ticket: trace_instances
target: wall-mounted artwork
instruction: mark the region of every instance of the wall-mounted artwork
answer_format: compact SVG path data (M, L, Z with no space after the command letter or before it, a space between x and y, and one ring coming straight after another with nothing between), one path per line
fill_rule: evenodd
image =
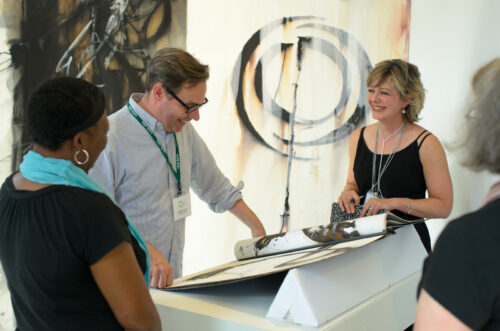
M219 0L208 3L200 0L189 0L188 5L187 46L200 60L210 65L211 73L207 94L211 104L200 113L201 119L194 125L207 142L222 170L235 183L242 178L245 183L244 194L245 200L262 220L269 234L328 223L331 205L337 198L345 184L348 164L347 141L354 130L372 121L366 101L365 79L372 66L383 59L394 58L408 59L408 48L410 1L390 0L372 2L351 0L321 1L235 1ZM193 216L187 223L186 262L201 251L206 237L217 236L221 226L234 235L224 243L215 243L220 249L213 258L229 262L232 244L240 238L249 237L249 232L227 215L223 224L217 223L202 204L195 206ZM199 270L199 265L192 269L186 263L184 272ZM191 245L190 238L196 238L192 241L201 243L195 247Z
M22 126L24 107L30 94L39 83L48 78L59 75L81 77L94 83L102 88L107 97L107 112L112 112L121 107L131 91L144 91L143 78L147 62L156 49L167 46L185 47L186 0L86 0L52 0L48 1L30 0L5 0L5 9L4 16L9 25L11 63L15 69L16 83L14 91L14 115L13 119L14 143L12 168L16 170L24 153L29 146L27 135Z

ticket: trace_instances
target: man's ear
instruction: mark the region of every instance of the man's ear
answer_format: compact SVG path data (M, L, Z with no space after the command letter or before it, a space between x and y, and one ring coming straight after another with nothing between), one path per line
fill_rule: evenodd
M159 100L162 96L166 95L165 89L164 89L162 84L159 82L158 82L154 84L151 90L151 95L152 95L154 99Z

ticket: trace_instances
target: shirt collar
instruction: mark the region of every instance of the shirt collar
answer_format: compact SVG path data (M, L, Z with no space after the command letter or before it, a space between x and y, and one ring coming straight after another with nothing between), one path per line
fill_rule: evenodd
M163 132L163 125L155 118L140 106L139 103L142 99L144 97L144 93L134 93L130 96L129 101L130 104L134 110L149 128L155 130L159 127Z

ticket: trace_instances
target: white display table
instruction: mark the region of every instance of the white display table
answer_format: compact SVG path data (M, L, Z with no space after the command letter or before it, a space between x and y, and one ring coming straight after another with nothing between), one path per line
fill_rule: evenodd
M364 330L403 330L413 322L416 306L416 291L420 275L421 266L426 253L413 226L405 226L392 235L368 245L324 261L303 266L284 273L267 276L226 285L182 291L172 291L150 290L151 294L159 312L164 329L173 330Z

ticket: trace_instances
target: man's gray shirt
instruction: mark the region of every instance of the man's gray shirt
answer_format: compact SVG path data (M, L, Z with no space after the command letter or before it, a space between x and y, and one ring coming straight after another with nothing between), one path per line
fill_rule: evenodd
M138 229L146 242L156 247L173 267L175 278L182 276L182 263L185 234L185 219L174 221L172 202L177 196L177 181L160 150L146 130L130 113L126 105L108 117L110 126L107 145L88 174L100 183L103 188L114 198ZM190 123L186 123L181 132L176 133L180 156L181 180L183 194L189 193L189 187L215 212L224 212L233 206L236 201L242 198L241 190L243 183L239 183L237 187L233 186L221 172L208 148ZM132 94L128 101L134 110L154 133L167 152L170 161L175 170L175 140L172 133L165 132L161 123L138 105L144 94Z

